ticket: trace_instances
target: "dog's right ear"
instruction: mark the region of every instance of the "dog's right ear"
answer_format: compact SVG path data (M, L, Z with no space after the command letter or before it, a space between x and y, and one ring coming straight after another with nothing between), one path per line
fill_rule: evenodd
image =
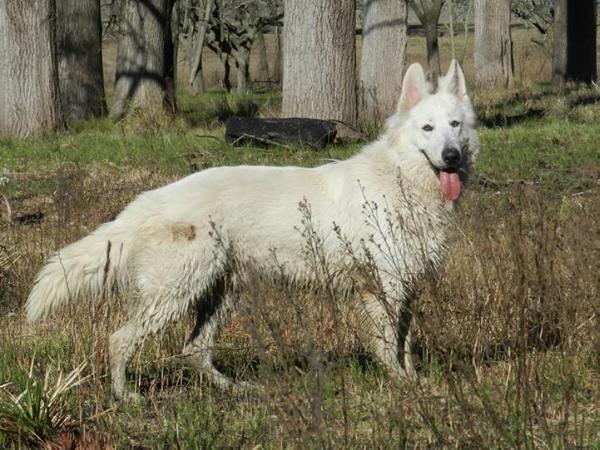
M424 71L422 67L419 63L413 63L407 70L404 77L403 82L401 95L398 104L398 112L408 111L414 107L423 97L427 91L427 85Z

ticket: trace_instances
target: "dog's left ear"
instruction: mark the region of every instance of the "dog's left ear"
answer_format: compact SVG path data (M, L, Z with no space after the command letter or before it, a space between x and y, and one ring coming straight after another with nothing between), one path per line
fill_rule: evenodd
M443 78L443 85L439 86L447 91L446 92L450 93L462 100L467 96L466 85L464 74L458 62L453 59L450 64L447 74Z

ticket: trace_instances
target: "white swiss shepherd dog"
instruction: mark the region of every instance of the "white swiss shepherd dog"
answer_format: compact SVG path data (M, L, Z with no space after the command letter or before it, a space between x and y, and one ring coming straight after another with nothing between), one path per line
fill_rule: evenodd
M95 232L57 252L40 271L25 306L29 322L37 321L76 297L98 297L105 286L133 287L129 320L109 338L113 396L136 395L126 392L126 364L145 337L164 329L193 307L198 309L198 322L184 350L187 360L223 387L235 385L213 367L211 351L220 325L235 303L234 296L221 295L217 288L230 273L227 249L234 245L237 256L266 271L284 268L286 278L308 284L315 273L306 259L306 236L298 231L305 213L299 207L300 202L310 209L310 222L320 237L328 262L335 268L347 267L350 259L367 258L376 273L380 289L357 288L372 329L370 346L377 357L393 376L414 376L410 353L410 299L418 277L438 271L445 257L452 212L478 150L475 116L466 89L464 75L457 62L453 61L447 74L440 78L437 90L430 87L419 64L412 64L406 72L396 113L387 122L383 135L349 160L329 163L315 168L248 166L210 168L158 189L140 194L114 221L101 225ZM215 232L221 244L215 246Z

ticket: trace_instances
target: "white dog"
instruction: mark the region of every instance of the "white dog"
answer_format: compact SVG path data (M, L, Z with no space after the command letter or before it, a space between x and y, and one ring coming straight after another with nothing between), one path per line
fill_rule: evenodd
M298 229L309 208L311 223L333 268L347 267L350 257L339 248L351 246L354 259L368 259L376 271L381 292L363 292L363 305L376 330L372 340L374 353L392 373L402 376L413 374L408 349L409 300L417 277L438 269L445 256L450 215L477 150L474 113L466 91L464 74L454 60L435 93L431 93L420 64L413 64L406 72L397 112L388 120L384 134L354 157L314 168L249 166L209 168L161 188L141 194L114 221L104 224L90 235L58 251L40 272L26 305L28 320L33 323L76 296L98 296L105 285L132 285L137 293L129 321L109 338L113 395L120 399L124 394L126 363L145 336L163 330L191 307L198 307L198 324L184 352L195 366L210 374L217 384L225 386L232 383L213 367L211 352L219 326L235 301L218 290L230 273L227 248L235 246L236 257L268 271L280 266L292 280L309 281L315 274L305 256L306 238ZM348 245L340 246L340 235Z

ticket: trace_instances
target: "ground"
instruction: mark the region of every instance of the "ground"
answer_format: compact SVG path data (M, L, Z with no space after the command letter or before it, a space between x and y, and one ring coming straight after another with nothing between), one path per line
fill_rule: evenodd
M599 90L571 85L563 92L539 83L547 74L548 60L526 34L518 35L517 74L524 67L515 90L473 95L481 126L482 151L475 175L463 199L446 269L439 280L424 281L416 308L414 348L419 380L398 382L386 376L357 337L360 325L338 297L318 287L306 293L258 277L242 290L243 309L228 324L217 348L218 364L229 375L261 383L263 391L242 396L216 390L197 373L176 363L193 322L187 318L157 339L149 340L132 361L127 381L145 395L141 402L115 404L110 398L106 348L107 336L123 318L121 299L108 296L96 303L83 301L34 326L25 323L22 307L37 270L52 251L86 234L118 213L136 194L206 167L228 164L318 165L332 158L346 158L358 150L361 144L332 146L323 154L310 149L231 147L222 141L223 128L214 118L223 110L222 95L216 88L202 98L179 95L180 117L164 123L153 117L139 117L116 124L103 120L86 122L62 133L49 132L29 140L0 139L0 192L6 196L12 211L12 225L3 207L0 225L0 387L0 447L27 447L37 440L77 444L81 448L333 447L600 448L600 213ZM253 95L263 114L277 111L281 95L274 90ZM411 59L422 59L423 42L411 37ZM227 97L234 108L247 108L248 99ZM449 41L442 39L442 55L448 55ZM464 63L469 77L471 60Z

